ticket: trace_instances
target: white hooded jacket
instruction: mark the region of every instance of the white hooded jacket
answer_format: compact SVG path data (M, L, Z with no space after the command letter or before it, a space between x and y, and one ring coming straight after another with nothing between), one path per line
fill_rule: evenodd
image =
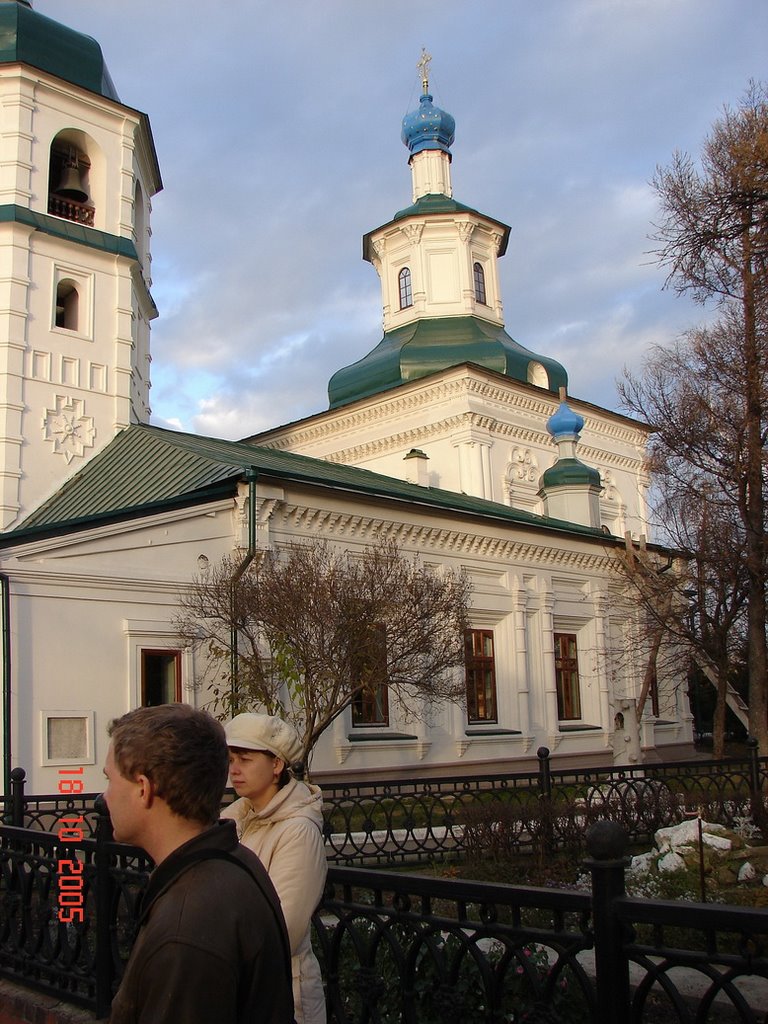
M311 946L310 935L311 917L322 897L327 871L327 867L322 830L322 795L319 788L293 779L277 793L265 808L256 812L248 798L240 798L222 812L222 817L235 819L240 841L258 856L268 873L280 900L288 931L292 957L293 991L297 1024L326 1024L325 1002L319 965Z

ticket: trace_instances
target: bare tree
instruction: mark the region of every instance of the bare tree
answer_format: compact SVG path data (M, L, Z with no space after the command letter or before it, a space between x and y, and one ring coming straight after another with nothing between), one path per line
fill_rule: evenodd
M763 753L768 753L768 650L766 644L766 476L765 453L768 401L768 100L765 86L752 83L737 110L727 108L704 143L699 166L686 154L677 153L669 167L657 169L653 184L661 203L662 218L655 237L660 244L656 257L669 272L667 283L680 293L688 292L702 303L714 302L721 310L714 326L693 332L673 346L652 351L641 377L626 375L622 390L625 407L650 421L657 431L651 443L652 470L661 470L660 486L681 517L692 516L689 536L698 533L697 547L691 549L700 580L714 580L720 565L730 580L721 579L697 605L700 613L723 586L737 600L741 586L731 571L738 562L745 575L746 621L745 641L749 678L749 723Z
M743 719L743 701L730 683L735 669L743 664L746 574L735 535L726 519L714 524L715 509L692 490L677 500L669 493L663 494L656 511L663 517L667 540L673 542L675 550L665 559L659 551L649 551L644 544L635 545L627 536L625 553L619 560L626 578L631 602L640 605L639 629L635 633L635 648L647 650L647 666L638 708L638 718L654 684L658 661L678 666L688 661L715 687L716 701L713 728L715 757L723 757L727 706Z
M379 700L385 687L395 696L402 714L414 718L424 717L435 704L465 699L464 679L457 670L464 662L464 643L470 588L466 575L448 570L434 570L400 553L393 541L386 541L356 554L334 550L324 542L310 541L260 553L238 578L235 560L226 558L195 579L181 597L181 612L176 625L183 643L206 652L213 706L229 716L245 710L261 710L293 720L303 738L305 764L320 735L343 710L356 702Z

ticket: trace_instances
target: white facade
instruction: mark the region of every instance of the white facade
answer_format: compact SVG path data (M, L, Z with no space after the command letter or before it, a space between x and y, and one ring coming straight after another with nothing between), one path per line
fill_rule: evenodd
M540 476L556 462L557 451L545 425L560 403L549 391L465 364L319 415L263 433L252 439L257 444L369 469L398 478L414 480L418 467L408 455L414 448L427 455L426 468L422 467L428 486L469 494L537 514L546 513L539 492ZM648 429L635 421L570 397L567 403L584 416L585 424L578 449L578 458L599 471L604 488L599 499L600 522L611 534L622 537L628 530L636 537L647 533L647 494L649 481L644 458Z
M388 725L354 728L350 710L339 717L317 746L312 768L315 774L451 774L461 771L519 770L534 763L537 747L547 745L561 764L611 762L615 716L622 700L637 698L643 666L633 661L611 546L595 538L496 522L474 515L448 516L441 510L402 502L385 504L363 495L264 481L258 488L259 544L283 544L312 535L355 551L383 534L396 537L404 552L420 552L424 563L465 569L473 583L471 626L493 632L498 709L495 722L469 724L465 707L435 707L422 721L404 720L393 707ZM141 651L178 651L174 621L180 592L198 570L200 556L213 561L242 549L245 508L241 495L192 508L20 543L4 553L1 570L10 577L13 666L13 760L27 769L32 792L53 792L59 767L82 763L87 788L99 789L108 721L141 703ZM658 720L646 708L643 739L661 757L665 745L690 741L690 725L678 687L662 689ZM565 723L558 718L554 644L558 632L577 637L581 715ZM200 705L210 697L196 685L205 667L188 651L179 650L181 698Z
M0 205L7 215L0 222L0 529L14 526L127 424L149 420L149 322L157 313L151 297L150 198L160 185L147 120L139 113L108 98L22 64L0 64L0 108L4 154L0 172ZM49 214L62 153L73 156L88 199L82 204L60 201Z

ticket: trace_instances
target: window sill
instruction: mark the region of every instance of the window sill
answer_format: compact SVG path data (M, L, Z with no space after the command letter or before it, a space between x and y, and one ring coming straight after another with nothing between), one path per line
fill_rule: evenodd
M479 727L470 727L464 730L466 736L474 738L486 736L508 735L513 736L517 736L522 735L520 731L516 730L498 727L487 728Z
M569 733L593 731L600 731L601 727L597 725L583 724L565 724L559 723L559 732L564 733Z
M391 740L399 741L408 740L417 741L419 737L413 734L408 734L396 732L382 733L370 733L361 731L358 733L349 733L347 737L349 742L357 742L366 741L379 742Z

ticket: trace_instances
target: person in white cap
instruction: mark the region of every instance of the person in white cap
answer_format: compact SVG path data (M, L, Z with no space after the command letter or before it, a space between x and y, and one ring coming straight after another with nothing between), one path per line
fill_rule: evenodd
M302 744L294 726L278 717L255 713L244 713L236 716L225 727L230 756L230 779L239 799L222 812L222 817L234 819L241 843L258 855L268 873L280 900L288 931L292 957L294 1009L297 1024L326 1024L325 1000L319 965L311 946L310 931L311 917L322 896L327 872L327 866L322 833L322 795L319 788L292 777L289 770L302 754Z

